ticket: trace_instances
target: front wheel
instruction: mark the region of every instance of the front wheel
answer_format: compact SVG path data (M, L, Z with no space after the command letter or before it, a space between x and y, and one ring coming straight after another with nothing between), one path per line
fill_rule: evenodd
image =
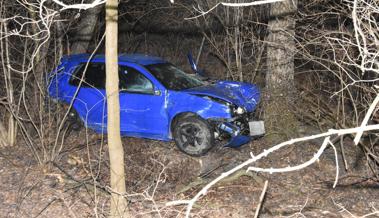
M173 137L178 148L185 153L192 156L199 156L203 155L209 151L213 147L214 143L213 144L214 139L213 132L211 128L207 122L203 119L199 117L193 116L189 116L191 117L186 117L179 120L174 127L173 132Z

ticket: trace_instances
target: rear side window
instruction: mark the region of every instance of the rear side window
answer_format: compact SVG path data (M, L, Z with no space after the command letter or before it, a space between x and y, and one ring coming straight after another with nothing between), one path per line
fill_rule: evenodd
M121 91L133 92L134 93L153 94L154 90L152 82L141 73L135 69L125 66L120 66L119 69L119 82L120 82L119 86Z
M148 79L136 69L125 66L119 66L119 87L120 91L124 91L136 93L152 94L154 92L154 88L152 82ZM105 89L105 84L106 80L105 73L105 63L91 63L90 62L86 70L86 63L78 67L73 74L70 80L70 84L75 86L79 85L85 70L85 73L81 87L88 87L100 89Z
M77 68L78 69L74 72L70 82L71 85L78 86L82 78L83 77L82 87L89 87L101 89L105 89L105 64L103 63L89 63L87 69L85 69L87 64L83 64ZM83 75L83 74L85 70L85 73L84 78Z

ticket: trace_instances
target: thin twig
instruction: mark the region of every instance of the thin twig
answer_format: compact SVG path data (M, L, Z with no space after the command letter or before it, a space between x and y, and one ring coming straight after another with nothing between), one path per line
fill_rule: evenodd
M257 206L255 213L254 218L257 218L259 215L260 209L262 205L262 203L264 199L266 192L268 184L268 180L266 180L264 184L264 186L261 193L259 200L259 204Z
M340 143L341 155L343 159L344 166L346 171L349 169L345 155L344 145L343 140L343 136L341 136Z

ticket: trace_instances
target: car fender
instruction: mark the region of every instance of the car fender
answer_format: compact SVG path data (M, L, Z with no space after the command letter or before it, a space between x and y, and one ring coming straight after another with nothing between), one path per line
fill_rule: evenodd
M209 99L203 98L199 96L186 93L178 91L171 91L171 90L167 92L166 100L167 104L166 105L166 109L170 126L169 127L170 131L173 127L172 125L175 117L185 114L194 114L206 120L211 119L231 119L231 111L228 105L213 101ZM171 130L169 136L171 139Z

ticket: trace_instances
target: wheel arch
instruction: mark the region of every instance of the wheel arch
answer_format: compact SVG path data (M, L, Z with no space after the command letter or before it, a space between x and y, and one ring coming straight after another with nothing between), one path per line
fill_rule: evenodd
M198 157L206 154L214 145L214 130L208 121L208 120L195 113L191 112L183 112L177 114L172 120L170 128L170 132L175 143L179 150L191 156ZM190 125L189 129L195 128L199 132L204 133L199 136L193 132L183 131L188 133L186 134L181 132L184 130L181 128L187 128L187 130ZM188 146L184 145L189 142L193 147L188 150ZM197 141L199 137L202 140ZM188 134L193 134L189 137ZM183 140L183 134L185 135Z
M171 120L169 128L170 132L169 133L170 138L172 138L173 129L178 121L179 120L183 118L189 117L192 116L201 117L199 118L205 119L203 118L197 114L193 112L187 111L186 112L182 112L175 114L173 118Z

